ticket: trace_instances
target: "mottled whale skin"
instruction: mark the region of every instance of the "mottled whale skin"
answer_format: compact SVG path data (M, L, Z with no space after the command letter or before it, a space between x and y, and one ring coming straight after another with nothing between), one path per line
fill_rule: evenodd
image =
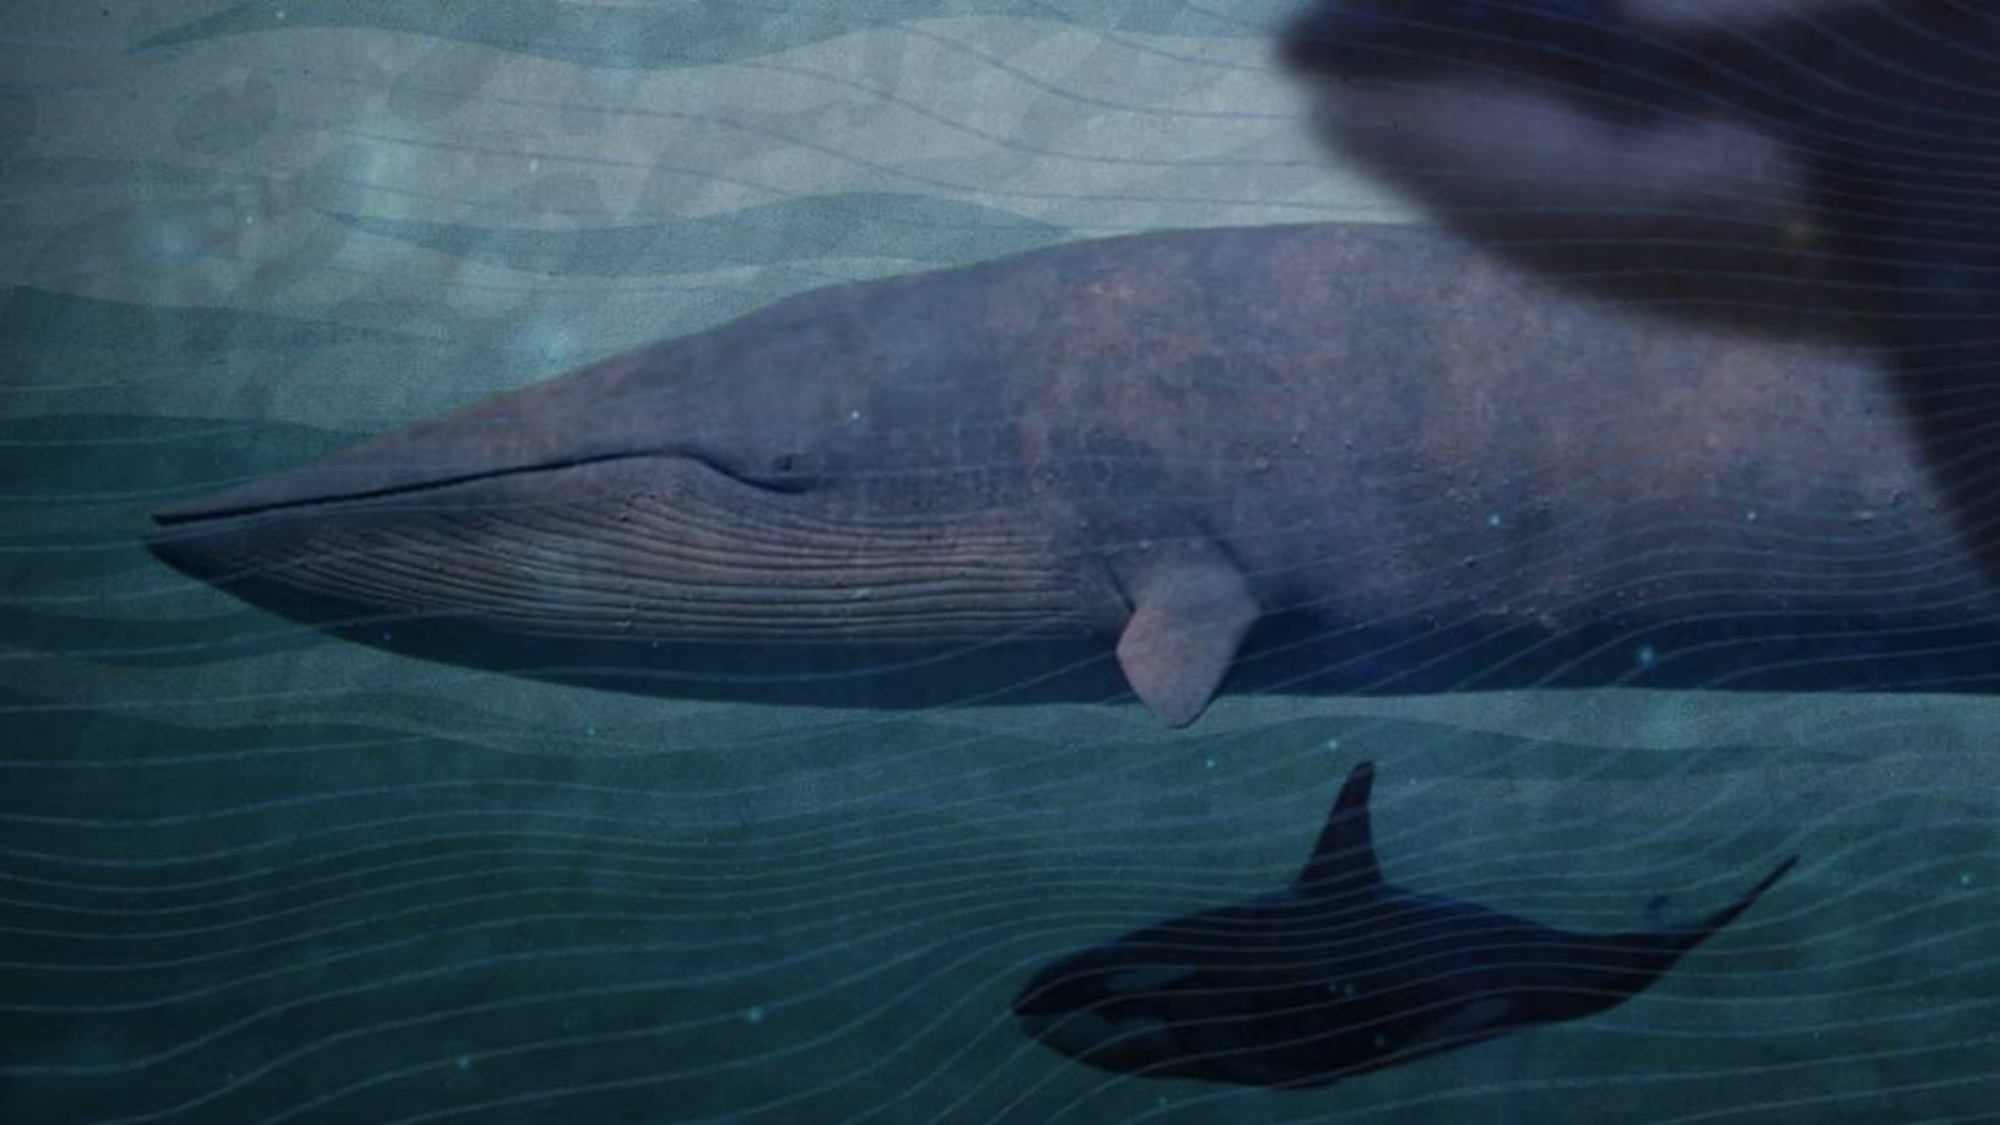
M456 664L672 696L883 707L1138 697L1167 724L1190 723L1219 691L1375 693L1594 685L1802 690L1991 690L2000 685L2000 622L1881 391L1852 352L1700 333L1553 294L1425 229L1304 225L1159 233L1078 243L957 269L807 292L713 330L668 341L380 438L324 460L162 510L148 545L165 562L260 606L370 645Z
M1306 866L1287 889L1241 903L1170 920L1054 961L1037 972L1016 998L1013 1010L1031 1037L1098 1069L1256 1086L1314 1087L1515 1031L1600 1013L1647 989L1687 954L1747 910L1798 862L1790 856L1734 902L1690 925L1601 935L1565 932L1473 903L1411 891L1383 881L1373 850L1368 808L1374 769L1364 761L1350 773Z

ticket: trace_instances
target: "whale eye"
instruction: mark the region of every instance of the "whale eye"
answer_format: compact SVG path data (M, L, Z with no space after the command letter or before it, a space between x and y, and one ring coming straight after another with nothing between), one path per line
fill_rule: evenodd
M808 491L821 481L824 474L818 459L807 452L792 450L775 453L755 467L748 467L738 476L744 481L762 488L785 493L798 493Z
M807 492L824 482L825 467L818 456L802 450L789 450L765 454L736 455L710 447L676 450L681 455L702 463L710 469L743 485L770 492L793 494Z

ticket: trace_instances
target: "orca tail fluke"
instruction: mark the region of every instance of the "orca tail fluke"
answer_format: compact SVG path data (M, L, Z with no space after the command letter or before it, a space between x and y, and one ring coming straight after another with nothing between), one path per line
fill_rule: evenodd
M1773 886L1795 867L1800 856L1792 855L1781 861L1755 885L1733 902L1723 907L1696 924L1682 930L1688 941L1682 951L1691 949L1729 924L1752 906Z

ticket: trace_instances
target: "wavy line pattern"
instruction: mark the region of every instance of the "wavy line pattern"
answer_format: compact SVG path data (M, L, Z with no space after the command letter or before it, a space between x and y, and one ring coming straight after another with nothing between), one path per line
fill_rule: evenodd
M796 290L918 263L967 261L1090 232L1382 213L1328 177L1255 60L1288 0L731 0L706 4L587 0L165 0L146 5L17 4L0 47L0 286L0 1122L124 1123L895 1122L1947 1122L1989 1120L2000 1099L2000 811L1993 766L2000 711L1970 699L1549 693L1387 699L1226 699L1191 733L1163 734L1127 706L857 711L705 705L574 690L391 658L252 612L164 572L135 542L148 510L658 336L701 328ZM1348 764L1380 760L1375 836L1398 881L1583 929L1636 925L1657 891L1692 912L1739 890L1743 873L1791 850L1807 859L1773 895L1646 996L1605 1016L1293 1097L1095 1074L1029 1044L1005 1014L1014 990L1043 961L1154 919L1272 887L1296 868ZM1877 557L1885 576L1917 573L1911 559Z
M1944 1120L1997 1081L1975 1067L1997 1037L1985 997L1998 982L1991 800L1943 803L1934 780L1842 793L1819 754L1752 746L1644 753L1389 721L1341 724L1352 735L1336 750L1313 719L1185 738L1094 745L913 719L845 724L789 739L777 768L731 769L722 741L645 743L645 725L617 733L615 756L529 735L501 745L396 733L369 723L192 728L102 714L25 716L14 696L0 816L0 1007L14 1044L1 1067L11 1119L118 1121L508 1120L574 1114L622 1120L1220 1120L1258 1105L1246 1095L1093 1075L1027 1049L1003 1017L1010 990L1040 960L1159 914L1281 880L1309 839L1326 784L1356 744L1391 750L1407 776L1378 815L1385 859L1408 880L1592 929L1631 925L1652 890L1675 886L1682 909L1715 901L1747 862L1795 846L1816 857L1797 886L1643 1000L1574 1031L1555 1030L1279 1105L1278 1120L1383 1120L1497 1104L1559 1120L1676 1120L1810 1111L1831 1120ZM1892 777L1909 759L1849 766L1846 781Z
M952 263L1003 256L1066 240L1067 229L965 202L924 196L845 192L747 208L719 216L579 231L512 230L340 214L329 216L347 226L472 261L492 262L512 269L552 275L593 276L653 276L825 257L881 257L919 262Z
M855 0L835 4L757 0L742 3L596 5L553 0L385 0L363 4L337 0L253 0L160 32L135 48L149 50L248 34L311 27L341 27L415 34L597 67L649 70L733 62L838 37L921 20L973 16L1025 18L1117 32L1209 38L1264 37L1288 6L1271 0L1230 3L1177 0L1137 4L1122 0Z

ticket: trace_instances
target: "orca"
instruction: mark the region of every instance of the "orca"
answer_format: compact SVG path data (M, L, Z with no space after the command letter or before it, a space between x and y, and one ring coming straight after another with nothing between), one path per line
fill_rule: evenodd
M2000 110L2000 5L1949 0L1315 0L1283 32L1282 61L1311 89L1314 122L1336 149L1478 245L1600 298L1765 332L1825 335L1860 341L1882 353L1900 410L1922 447L1927 470L1989 583L2000 579Z
M1747 910L1798 862L1790 856L1734 902L1691 924L1601 935L1566 932L1474 903L1404 889L1383 881L1372 844L1368 804L1375 771L1363 761L1348 776L1309 861L1287 889L1233 905L1175 918L1057 960L1037 972L1016 998L1012 1008L1029 1036L1096 1069L1260 1087L1311 1088L1512 1032L1600 1013L1645 990L1692 950Z

